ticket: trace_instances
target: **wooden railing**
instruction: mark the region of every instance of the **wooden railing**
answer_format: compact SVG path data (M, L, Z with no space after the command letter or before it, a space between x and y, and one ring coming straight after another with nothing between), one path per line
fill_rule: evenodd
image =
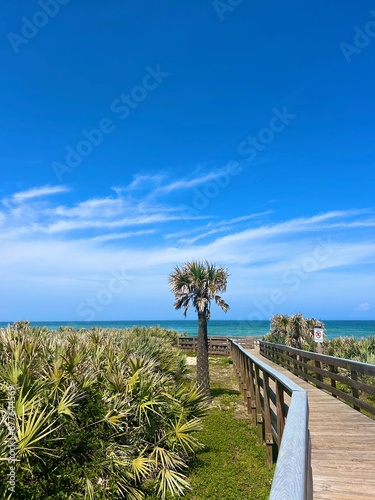
M301 378L330 393L335 397L352 405L354 409L359 411L363 410L375 416L375 406L359 398L361 394L369 396L375 400L375 386L368 384L363 380L365 376L371 377L375 377L375 365L350 360L297 349L287 346L264 342L260 342L260 353L265 357L273 362L282 366ZM340 385L340 388L337 387L337 381Z
M216 336L208 336L208 350L209 354L213 355L217 355L230 356L230 345L228 337ZM179 348L185 351L193 352L197 352L197 337L184 337L180 336L179 339ZM258 338L249 336L250 337L236 337L236 341L245 347L250 349L259 344Z
M240 389L247 404L247 410L251 417L252 424L257 426L259 439L266 444L267 463L272 464L277 459L276 467L271 489L270 500L286 499L291 500L312 500L311 442L308 426L308 401L307 392L283 375L245 350L235 339L231 339L230 343L233 362L239 381Z

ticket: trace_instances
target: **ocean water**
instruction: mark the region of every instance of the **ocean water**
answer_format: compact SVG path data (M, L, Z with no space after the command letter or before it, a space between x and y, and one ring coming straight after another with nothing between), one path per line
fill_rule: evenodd
M164 328L172 329L190 336L197 336L197 320L156 320L150 321L134 320L132 321L115 321L69 322L64 321L52 322L31 322L31 326L45 326L52 330L57 330L62 326L70 326L76 329L97 327L104 328L114 328L118 329L127 328L134 326L148 327L157 325ZM261 338L270 330L270 321L247 321L225 320L210 320L208 324L208 334L214 336L228 336L232 337L241 336L253 336ZM358 338L375 335L375 320L328 320L324 321L325 327L325 334L327 339L342 336L350 336ZM0 329L5 327L10 323L4 322L0 322Z

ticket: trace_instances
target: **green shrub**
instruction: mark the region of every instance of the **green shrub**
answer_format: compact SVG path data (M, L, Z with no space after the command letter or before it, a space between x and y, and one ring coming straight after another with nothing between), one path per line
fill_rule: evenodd
M152 489L158 499L184 492L189 485L184 473L189 459L201 446L196 436L207 408L207 399L193 386L187 384L185 357L177 348L178 333L158 328L136 328L132 330L79 330L63 329L57 333L22 323L0 330L0 405L2 429L0 436L0 472L5 478L9 471L8 457L10 440L13 434L16 439L16 486L12 499L70 499L89 498L104 499L127 498L137 500L143 498L146 490ZM9 388L14 388L15 428L12 432L9 407ZM8 484L3 481L0 485L0 496L6 497Z

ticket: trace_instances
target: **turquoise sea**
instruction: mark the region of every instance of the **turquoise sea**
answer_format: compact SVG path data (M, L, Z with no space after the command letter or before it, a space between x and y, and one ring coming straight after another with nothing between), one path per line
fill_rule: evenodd
M135 326L143 326L148 327L158 325L162 327L175 330L181 333L185 333L190 336L197 336L197 321L193 320L153 320L147 321L137 320L129 321L109 321L75 322L60 321L48 322L31 322L31 326L45 326L52 330L57 330L62 326L70 326L76 329L97 327L104 328L113 328L120 329ZM208 334L215 336L255 336L260 338L266 334L270 328L270 321L247 321L225 320L211 320L208 324ZM375 320L368 320L364 321L358 320L323 320L326 328L325 333L328 339L340 336L352 336L358 338L375 335ZM0 328L6 327L9 323L4 322L0 322Z

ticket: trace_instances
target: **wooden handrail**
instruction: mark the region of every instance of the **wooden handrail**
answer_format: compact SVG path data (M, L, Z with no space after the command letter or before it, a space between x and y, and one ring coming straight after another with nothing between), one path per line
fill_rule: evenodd
M251 416L252 424L257 426L259 439L266 444L267 463L271 465L277 455L276 467L271 489L270 500L286 499L291 500L312 500L311 442L308 426L308 399L307 392L285 376L245 350L235 339L230 339L231 355L238 378L241 391L247 403L248 412Z
M375 386L360 380L360 376L366 376L375 377L375 365L360 362L312 352L298 349L287 346L260 341L260 353L266 358L282 366L301 378L330 393L334 396L352 405L355 410L359 411L363 410L375 416L375 406L359 398L361 393L374 397L375 395ZM345 386L346 390L340 389L336 387L336 381Z
M229 341L227 337L219 336L208 336L208 350L209 354L228 356L230 355L230 348ZM193 352L197 352L197 336L190 336L188 337L180 336L178 340L178 344L179 348L185 351ZM249 348L253 348L259 345L259 341L256 337L250 336L245 337L236 337L237 342Z

